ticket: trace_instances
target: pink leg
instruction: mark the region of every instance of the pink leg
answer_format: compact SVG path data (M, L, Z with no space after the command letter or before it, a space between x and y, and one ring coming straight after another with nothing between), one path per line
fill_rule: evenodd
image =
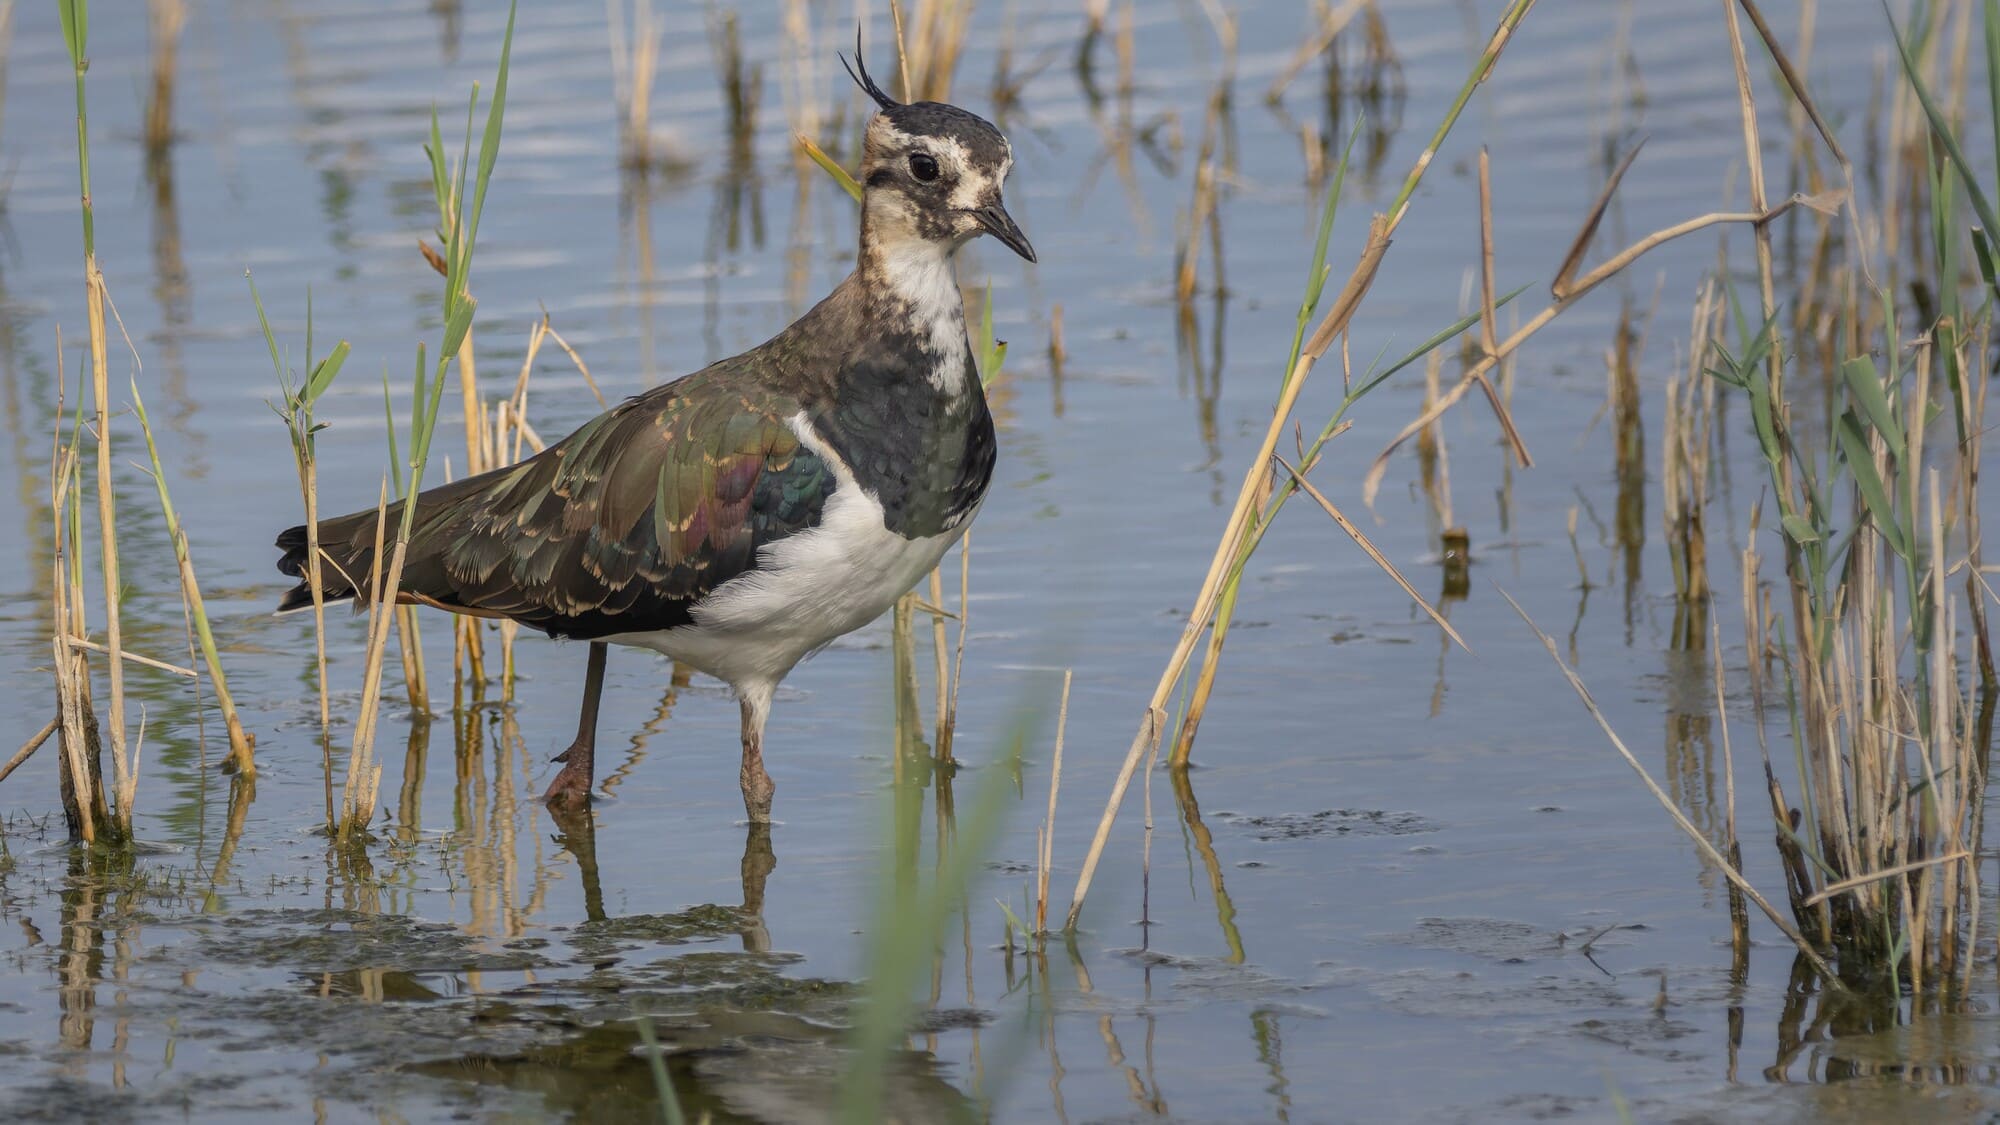
M762 733L769 706L771 690L767 688L740 690L742 758L740 772L740 783L747 816L752 824L767 824L770 820L770 813L775 786L764 767L762 753Z
M608 645L602 642L591 642L585 689L576 741L553 759L564 764L542 798L547 803L568 808L582 807L590 801L594 767L594 738Z

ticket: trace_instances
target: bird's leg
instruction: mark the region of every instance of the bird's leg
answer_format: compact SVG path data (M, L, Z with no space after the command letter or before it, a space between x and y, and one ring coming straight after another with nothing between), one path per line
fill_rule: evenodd
M764 767L762 756L762 737L771 697L771 688L739 690L741 720L742 762L740 772L740 783L748 819L753 824L769 823L772 797L775 787Z
M589 647L588 669L576 740L553 760L565 763L543 796L544 802L569 806L580 806L588 802L593 781L595 732L607 652L606 642L592 642Z

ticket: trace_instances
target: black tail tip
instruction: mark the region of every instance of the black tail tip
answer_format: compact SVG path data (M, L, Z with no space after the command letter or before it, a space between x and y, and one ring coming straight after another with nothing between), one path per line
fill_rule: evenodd
M284 552L277 564L280 572L293 577L304 577L307 540L306 528L303 524L288 528L280 533L275 542L275 546Z

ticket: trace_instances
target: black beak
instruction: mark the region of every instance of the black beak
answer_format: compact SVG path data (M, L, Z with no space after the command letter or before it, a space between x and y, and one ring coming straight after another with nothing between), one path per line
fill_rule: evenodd
M970 212L985 231L1031 264L1037 261L1036 255L1028 240L1002 205L996 204L975 209Z

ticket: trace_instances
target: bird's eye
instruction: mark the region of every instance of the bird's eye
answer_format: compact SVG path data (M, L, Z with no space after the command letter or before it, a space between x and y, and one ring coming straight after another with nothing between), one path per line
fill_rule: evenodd
M909 164L912 175L919 181L928 183L936 180L939 174L939 167L936 160L928 154L919 152L911 155L909 159Z

